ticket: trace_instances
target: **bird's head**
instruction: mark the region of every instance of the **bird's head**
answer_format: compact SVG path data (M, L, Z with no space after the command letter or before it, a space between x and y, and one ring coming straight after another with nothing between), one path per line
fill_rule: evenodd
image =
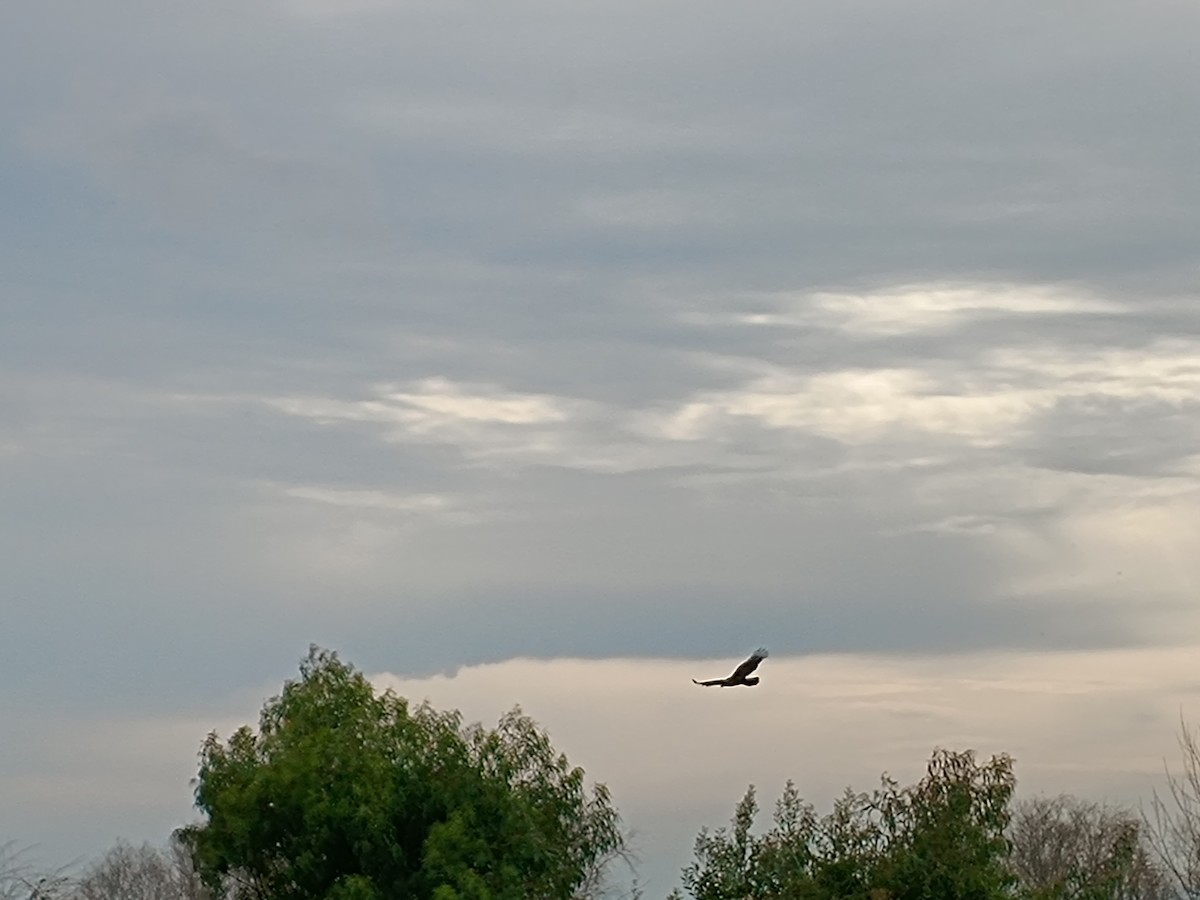
M757 676L749 676L744 679L745 683L750 686L753 686L758 684L761 679Z

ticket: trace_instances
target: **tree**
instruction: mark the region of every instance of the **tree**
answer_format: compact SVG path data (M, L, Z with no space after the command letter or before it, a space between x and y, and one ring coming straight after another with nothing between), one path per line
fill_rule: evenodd
M1167 768L1167 796L1154 792L1149 813L1143 816L1151 846L1184 897L1200 898L1200 737L1181 718L1179 740L1183 766L1180 775Z
M1165 900L1174 896L1165 872L1158 866L1147 841L1144 825L1135 813L1065 795L1025 799L1014 805L1009 834L1011 847L1009 859L1023 895L1034 900Z
M210 889L232 884L254 900L365 900L400 897L434 900L515 900L569 897L594 874L598 864L623 846L618 817L604 784L586 790L583 772L553 750L546 734L516 707L493 729L463 726L459 712L437 712L426 703L413 707L390 691L378 695L364 676L329 652L312 647L300 668L301 676L264 705L257 732L244 725L224 743L212 732L202 746L195 801L206 821L180 831Z
M1010 757L1000 756L980 765L970 751L959 753L935 751L924 779L903 789L887 776L871 795L847 790L827 816L818 817L811 805L803 801L790 780L776 805L771 829L758 837L750 833L757 807L753 785L737 806L730 830L702 831L696 840L695 861L683 869L683 886L698 900L772 900L776 898L870 900L990 900L1009 896L1013 878L1006 865L1008 806L1015 785Z
M71 900L213 900L213 895L204 887L192 863L191 854L178 840L172 840L168 847L162 849L146 844L136 847L126 841L119 841L100 858L86 869L71 894Z
M0 843L0 900L62 900L68 896L73 884L71 878L61 869L47 873L38 871L26 861L24 852L13 842Z

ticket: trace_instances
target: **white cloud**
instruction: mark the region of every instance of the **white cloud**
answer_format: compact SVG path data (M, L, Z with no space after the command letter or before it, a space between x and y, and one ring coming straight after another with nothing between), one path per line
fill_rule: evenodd
M524 425L563 421L568 416L555 398L545 394L522 394L485 388L474 391L460 387L444 378L430 378L418 384L413 392L398 390L387 391L384 395L387 400L409 406L424 415L416 424L417 430L431 430L442 424L458 420Z
M1070 397L1091 397L1143 402L1159 402L1179 406L1200 403L1200 341L1181 338L1163 338L1136 349L1099 348L1081 349L1058 345L1036 349L1015 347L999 348L988 355L984 363L995 373L1008 373L1014 378L1038 384L1043 395Z
M1200 405L1200 341L1170 338L1133 350L1045 343L1042 347L997 346L962 361L931 360L926 367L880 366L817 370L752 360L724 359L713 362L712 369L724 373L745 372L738 386L697 392L672 409L639 413L639 429L653 440L713 442L743 432L750 426L829 437L850 445L887 447L891 453L924 455L956 446L959 450L1018 446L1049 426L1041 420L1067 401L1079 401L1099 410L1109 403L1126 412L1163 405L1178 411Z
M315 396L271 398L264 402L273 409L322 424L382 426L383 439L395 443L428 443L452 445L464 460L499 468L545 465L612 473L656 468L678 462L679 455L652 446L623 426L628 415L619 408L580 398L511 391L495 385L460 384L437 376L404 387L388 386L374 388L372 400L341 400Z
M344 508L376 510L405 513L433 513L444 512L454 505L453 498L442 494L401 494L378 490L358 490L302 485L282 485L277 487L286 497Z
M697 323L736 324L783 330L825 328L860 337L881 338L927 333L950 332L966 323L990 317L1023 317L1032 324L1040 317L1093 314L1123 315L1132 313L1132 306L1072 288L1038 283L935 282L895 285L863 291L786 291L737 293L734 308L715 312L684 311L683 318ZM710 297L708 303L723 307L727 301Z
M735 425L738 419L752 420L772 429L803 431L853 443L877 441L899 432L922 432L932 438L947 437L975 446L990 446L1004 441L1030 416L1032 395L1020 392L992 392L964 395L940 391L937 379L914 369L852 369L806 376L781 368L748 382L742 389L701 394L667 416L661 426L665 437L698 441Z
M266 401L275 410L323 424L379 426L385 439L397 443L436 443L454 446L465 460L502 469L541 464L611 474L697 466L778 479L865 466L902 468L955 457L957 467L973 467L971 455L1039 446L1046 453L1070 453L1089 448L1050 438L1063 405L1072 402L1086 415L1132 414L1162 405L1182 411L1200 403L1200 342L1179 338L1164 339L1138 349L1062 345L1048 337L1038 346L996 345L962 360L931 360L926 364L832 367L821 370L742 356L707 356L703 367L728 386L697 390L673 402L634 407L545 392L518 392L496 384L460 383L441 376L373 389L368 399L347 400L316 396L278 397ZM988 307L1033 316L1032 310L1087 310L1092 301L1034 289L1026 295L991 296L984 290L944 296L929 308L951 315ZM827 439L845 450L837 461L818 464L796 458L795 439ZM1110 449L1136 461L1138 432L1128 433L1129 447ZM1178 471L1187 472L1184 453Z
M997 313L1031 317L1051 314L1122 313L1129 311L1124 305L1055 286L1030 284L930 284L926 285L903 285L865 293L821 292L805 295L762 296L761 302L779 307L779 311L746 315L740 318L750 324L807 327L822 325L838 328L853 334L876 336L894 336L921 332L949 330L971 317Z
M430 377L419 381L405 390L395 386L380 386L373 391L377 400L342 401L318 397L288 397L272 399L269 403L281 411L322 422L346 421L396 425L398 437L431 435L435 437L461 426L469 427L474 423L525 426L562 422L570 416L563 401L550 395L507 391L492 385L460 385L442 377Z

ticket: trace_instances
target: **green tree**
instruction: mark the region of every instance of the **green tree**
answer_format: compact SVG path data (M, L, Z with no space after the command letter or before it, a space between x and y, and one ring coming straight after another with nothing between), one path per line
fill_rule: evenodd
M730 827L713 833L702 830L696 841L695 860L683 870L683 886L698 900L826 900L988 900L1010 896L1014 880L1007 866L1008 805L1015 785L1010 757L1000 756L980 765L970 751L959 753L938 750L932 755L925 778L903 789L887 776L871 795L847 790L828 815L819 818L810 804L803 801L790 780L776 805L771 828L761 836L750 833L757 810L753 785L738 805Z
M413 707L389 690L378 695L364 676L332 653L313 647L300 667L301 679L287 682L281 694L264 704L257 732L245 725L223 743L214 732L203 742L195 800L206 820L180 832L213 892L233 885L239 894L262 900L369 900L400 897L435 900L527 900L572 897L581 885L595 883L596 868L624 847L617 814L603 785L587 790L583 772L554 751L545 733L515 707L495 728L464 727L459 712L438 712L426 704Z
M926 777L913 787L898 791L894 783L886 783L880 804L887 849L877 880L895 898L955 898L975 900L1004 896L1013 881L1007 865L1008 844L1005 834L1009 821L1009 805L1015 785L1011 760L1006 754L980 766L970 751L958 753L937 750L930 761Z

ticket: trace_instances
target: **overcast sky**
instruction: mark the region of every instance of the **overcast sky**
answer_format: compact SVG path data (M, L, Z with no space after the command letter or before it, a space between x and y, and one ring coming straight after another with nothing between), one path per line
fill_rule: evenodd
M0 472L0 833L56 863L102 851L117 837L159 840L188 816L195 754L206 731L249 722L316 641L385 683L490 721L519 702L589 774L608 783L641 844L652 896L666 895L699 827L722 824L752 780L769 804L790 776L814 800L873 784L883 769L915 778L935 745L1013 752L1023 787L1135 800L1155 785L1182 714L1200 718L1194 662L1200 649L1200 62L1200 7L1190 0L957 2L302 0L52 0L3 8L0 17ZM699 691L688 678L720 675L760 643L772 650L755 691Z

